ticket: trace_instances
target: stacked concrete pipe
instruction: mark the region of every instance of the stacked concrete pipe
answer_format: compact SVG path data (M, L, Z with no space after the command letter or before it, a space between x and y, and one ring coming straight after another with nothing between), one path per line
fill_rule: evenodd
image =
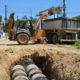
M31 59L28 59L28 60L21 60L19 61L20 65L17 64L17 65L14 66L14 67L12 68L12 76L11 77L12 77L12 80L48 80L45 75L42 73L42 71L39 69L38 66L34 64L34 62ZM23 63L25 63L23 64ZM24 65L24 64L26 64Z
M42 72L37 66L38 65L36 65L31 61L27 61L26 71L28 75L28 79L29 78L32 80L48 80L44 74Z
M12 80L29 80L27 77L27 75L25 69L22 65L15 65L12 69Z

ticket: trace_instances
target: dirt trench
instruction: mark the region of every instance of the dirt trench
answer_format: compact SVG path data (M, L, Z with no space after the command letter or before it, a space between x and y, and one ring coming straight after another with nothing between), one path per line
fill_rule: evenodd
M80 49L78 49L75 47L63 45L53 45L49 44L41 45L42 44L29 45L21 46L16 44L12 42L12 45L11 42L6 42L9 44L4 44L4 42L2 43L0 43L0 74L1 72L0 76L0 80L11 80L11 76L10 78L11 73L10 70L12 66L15 62L21 60L19 59L24 58L25 61L27 57L28 57L32 58L35 63L43 72L47 77L50 80L54 79L59 80L80 80Z

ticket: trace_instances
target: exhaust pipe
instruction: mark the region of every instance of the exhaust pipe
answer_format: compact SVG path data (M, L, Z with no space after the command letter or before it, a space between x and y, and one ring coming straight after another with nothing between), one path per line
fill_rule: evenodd
M28 75L28 78L31 78L31 80L48 80L46 77L38 67L33 63L29 61L29 63L27 60L28 63L26 67L26 71Z
M21 65L17 65L13 67L12 70L12 80L29 80L27 77L26 71L25 70L23 66Z

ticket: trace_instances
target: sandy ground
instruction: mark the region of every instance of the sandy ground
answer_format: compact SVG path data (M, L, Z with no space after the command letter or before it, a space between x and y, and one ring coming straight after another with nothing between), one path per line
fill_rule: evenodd
M11 41L5 39L1 39L0 42L0 80L11 80L10 77L10 69L12 65L15 61L20 59L21 58L25 56L32 56L35 58L33 59L36 64L42 69L44 73L50 80L54 79L59 80L80 80L80 49L76 47L68 45L61 45L45 44L38 44L30 45L32 44L27 45L23 45L23 46L17 44L17 42ZM45 67L44 68L44 69L41 68ZM43 66L40 66L41 65Z

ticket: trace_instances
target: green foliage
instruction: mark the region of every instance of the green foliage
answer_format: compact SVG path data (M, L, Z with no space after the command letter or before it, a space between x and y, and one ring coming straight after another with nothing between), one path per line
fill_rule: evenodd
M15 21L15 27L17 28L19 24L19 21Z
M0 25L4 23L0 22Z
M80 42L76 42L75 45L76 46L80 47Z
M31 19L33 24L37 21L37 18L33 18Z
M77 19L80 20L80 16L75 16L77 17L73 17L73 19Z
M15 27L17 28L21 28L26 29L31 27L31 24L29 20L21 20L19 21L15 21Z
M30 26L27 24L27 20L23 20L25 19L21 20L15 21L15 27L17 28L22 26L22 28L26 28ZM32 24L34 24L37 20L38 19L34 18L31 17ZM25 26L24 27L24 25L25 25Z
M19 21L15 21L15 26L17 29L20 25L21 24L25 24L26 22L26 20L20 20L22 21L17 20Z
M23 20L27 20L27 16L23 16L22 19Z

